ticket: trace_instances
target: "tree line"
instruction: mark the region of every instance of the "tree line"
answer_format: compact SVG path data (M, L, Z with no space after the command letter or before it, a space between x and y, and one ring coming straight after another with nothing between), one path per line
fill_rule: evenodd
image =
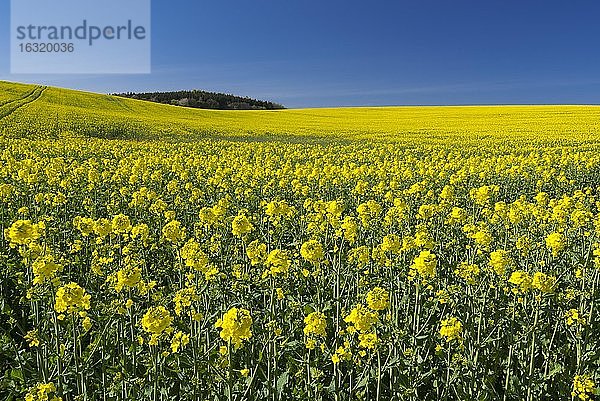
M268 101L259 100L248 97L242 97L229 94L211 92L199 90L193 90L189 91L157 92L137 93L133 92L119 93L113 94L117 96L166 104L196 108L209 109L232 110L267 110L284 109L284 105Z

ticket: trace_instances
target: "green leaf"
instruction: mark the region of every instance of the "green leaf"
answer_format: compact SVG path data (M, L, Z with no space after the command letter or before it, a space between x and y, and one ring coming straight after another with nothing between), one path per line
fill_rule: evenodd
M548 377L552 377L563 370L563 366L557 363L554 363L549 373L548 372Z
M24 380L22 371L19 369L11 369L10 373L10 377L15 380L21 382Z
M277 381L276 389L278 398L280 396L284 388L287 384L289 380L289 374L287 371L282 373L279 377Z
M358 382L357 387L358 388L362 388L367 386L369 379L370 378L366 375L364 375L362 379Z
M307 315L313 312L315 312L315 309L313 305L312 304L308 304L304 306L304 311L305 315Z

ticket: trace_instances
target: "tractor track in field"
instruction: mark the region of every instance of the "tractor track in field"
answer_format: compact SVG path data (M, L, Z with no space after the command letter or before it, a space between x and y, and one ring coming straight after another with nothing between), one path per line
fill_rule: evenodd
M36 86L33 90L22 97L8 102L0 106L0 120L4 119L19 109L25 106L34 102L41 97L44 92L47 88L46 86Z
M0 108L2 108L11 104L14 103L21 101L27 98L33 94L39 86L35 86L33 89L20 96L15 99L11 99L0 102Z

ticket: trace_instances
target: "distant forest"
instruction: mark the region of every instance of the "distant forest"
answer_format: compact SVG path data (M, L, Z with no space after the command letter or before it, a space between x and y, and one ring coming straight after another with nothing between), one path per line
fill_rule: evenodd
M131 92L114 94L116 96L124 97L141 100L187 107L207 109L236 110L265 110L284 109L285 107L274 102L257 100L247 97L236 96L229 94L217 93L198 90L190 91L160 92L138 93Z

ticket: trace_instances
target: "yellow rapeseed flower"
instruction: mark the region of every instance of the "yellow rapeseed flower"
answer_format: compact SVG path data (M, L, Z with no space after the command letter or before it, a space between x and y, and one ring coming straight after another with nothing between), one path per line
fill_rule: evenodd
M318 241L314 240L311 240L304 242L301 248L300 252L302 257L306 260L313 263L319 263L324 257L323 247Z
M253 226L248 219L245 214L239 214L233 219L232 224L232 231L233 235L240 237L252 232Z
M55 394L57 390L53 382L47 383L40 383L35 386L30 388L24 399L26 401L62 401L62 397L59 397Z
M370 309L377 311L383 310L389 307L389 292L381 287L376 287L367 293L366 300L368 305Z
M537 272L533 274L532 287L544 293L550 293L554 292L556 285L557 281L556 277L545 274L541 272Z
M358 304L356 307L351 310L350 314L345 317L344 320L347 323L352 324L354 329L362 332L366 332L370 331L373 326L378 320L378 312L370 310L362 304Z
M314 335L315 336L326 337L326 331L327 325L326 316L321 312L312 312L304 318L305 326L303 330L305 335L308 336Z
M554 232L546 237L546 246L551 250L553 255L557 257L558 253L564 249L566 245L566 239L562 233Z
M17 220L8 228L4 230L5 236L9 241L11 247L14 247L18 245L26 245L40 238L46 225L42 222L34 224L29 220Z
M170 242L175 243L180 243L184 241L186 236L185 227L182 227L180 222L176 220L172 220L163 227L162 232L165 239Z
M224 341L229 342L234 345L235 349L239 348L241 345L243 340L249 340L252 336L251 327L252 323L252 319L249 311L245 309L235 307L230 309L215 323L215 327L221 328L220 336Z
M189 342L189 335L184 333L180 331L177 331L173 336L171 342L171 349L173 353L177 353L180 349L185 347Z
M163 306L156 307L151 307L144 315L141 322L142 328L147 332L153 335L159 335L166 331L170 327L172 322L172 318L169 311Z
M446 341L450 342L454 340L458 340L461 339L463 325L456 317L451 317L441 321L441 327L439 332L442 337L446 339Z
M413 263L410 267L409 276L412 280L413 279L418 276L426 280L426 279L434 277L436 274L437 259L435 254L431 253L428 249L420 252L419 256L414 259Z
M80 287L77 283L72 282L59 288L55 297L55 304L54 308L56 312L63 313L73 313L90 309L90 304L91 296L87 294L84 288Z
M525 293L531 288L533 280L532 279L527 272L520 270L518 271L512 272L508 282L516 286L512 291L515 293Z
M595 382L591 379L589 375L576 375L574 378L571 396L583 401L590 400L593 394L595 394L596 388Z
M288 270L291 264L287 252L280 249L275 249L268 254L265 264L270 270L270 274L274 275L287 273Z

